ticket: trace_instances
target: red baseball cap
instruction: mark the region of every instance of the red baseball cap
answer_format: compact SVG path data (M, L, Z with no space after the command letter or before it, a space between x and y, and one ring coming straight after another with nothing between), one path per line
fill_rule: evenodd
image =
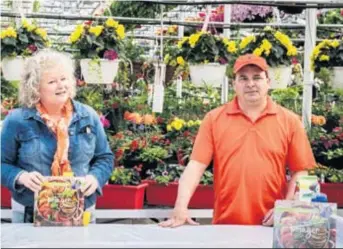
M263 57L257 56L253 54L244 54L246 55L239 56L235 62L233 69L235 75L240 69L241 69L245 66L250 65L254 65L260 68L264 71L267 71L268 69L268 65L266 61Z

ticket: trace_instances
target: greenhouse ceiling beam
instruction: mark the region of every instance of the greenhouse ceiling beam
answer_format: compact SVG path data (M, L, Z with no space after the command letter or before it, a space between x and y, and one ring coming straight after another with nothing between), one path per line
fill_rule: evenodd
M221 28L225 28L224 29L233 27L242 28L256 28L268 26L275 27L295 29L301 29L305 28L305 24L294 24L272 23L231 23L225 24L222 22L209 22L209 26ZM87 15L83 16L77 15L48 14L32 13L28 13L30 14L25 14L25 18L37 18L46 19L69 20L94 20L92 21L101 20L105 20L111 16L98 16L96 17ZM112 16L112 18L122 23L135 24L143 24L158 25L162 22L160 19L142 18L120 17L116 17ZM187 26L198 26L203 24L203 22L195 22L177 21L168 19L164 19L162 23L169 25L174 25L172 24ZM317 27L318 29L325 28L343 28L343 24L318 24ZM0 12L1 17L12 17L21 18L20 13L10 12Z
M195 5L218 4L243 4L256 5L279 6L290 6L291 3L297 6L295 7L314 8L334 8L343 7L343 3L342 0L274 0L270 1L252 0L132 0L138 2L149 2L159 4L182 5ZM126 0L119 0L124 1Z

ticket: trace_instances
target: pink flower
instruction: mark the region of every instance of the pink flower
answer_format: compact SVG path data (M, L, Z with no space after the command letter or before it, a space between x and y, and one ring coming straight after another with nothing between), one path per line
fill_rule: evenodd
M333 129L333 132L338 133L342 132L342 127L337 127Z
M104 56L102 56L106 59L110 60L114 60L118 58L118 53L117 55L116 51L112 50L107 50L104 52Z
M38 48L34 45L32 44L28 46L28 49L32 52L30 53L34 53L37 49Z
M104 117L106 116L101 115L100 118L100 120L104 128L109 128L110 126L110 121L109 120Z

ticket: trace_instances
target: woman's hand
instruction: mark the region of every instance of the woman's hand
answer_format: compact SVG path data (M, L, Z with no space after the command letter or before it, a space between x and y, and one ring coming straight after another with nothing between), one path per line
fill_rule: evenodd
M23 185L27 188L34 192L37 192L41 190L41 184L44 180L44 178L39 172L35 171L31 172L25 172L20 175L17 181L18 184Z
M93 175L87 175L85 178L85 182L83 186L81 187L81 191L83 192L85 196L89 196L95 192L98 186L99 186L98 181Z

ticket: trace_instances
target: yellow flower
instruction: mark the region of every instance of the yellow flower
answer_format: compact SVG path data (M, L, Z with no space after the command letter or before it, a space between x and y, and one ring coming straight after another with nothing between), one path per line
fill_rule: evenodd
M200 33L194 34L191 35L189 39L189 43L192 49L193 48L194 48L199 39L202 34L201 31Z
M191 120L187 122L187 126L190 127L194 126L195 124L196 123L192 120Z
M245 47L251 43L251 42L255 42L256 41L256 37L252 35L250 36L246 36L248 37L243 38L239 45L240 49L242 49L247 48Z
M30 23L26 20L28 19L23 19L22 22L22 27L26 28L27 29L30 25Z
M297 54L297 48L293 46L289 47L287 52L287 56L296 56Z
M172 131L172 126L171 125L167 125L167 131Z
M166 54L164 58L164 63L167 64L168 64L170 58L170 54Z
M181 41L178 42L178 48L181 48L184 43L188 40L188 37L184 37Z
M84 28L83 30L83 25L77 25L75 29L70 36L69 39L71 43L74 43L79 40L82 35Z
M119 23L116 21L115 22L112 18L108 18L110 19L107 19L106 23L105 23L107 27L110 27L117 28Z
M331 42L331 46L334 48L338 47L340 44L338 40L336 39Z
M261 56L261 55L263 51L261 48L256 48L253 52L253 54L257 56Z
M177 59L177 63L182 66L186 63L185 62L182 56L178 56Z
M271 26L266 26L264 29L264 31L272 31L273 29L272 30Z
M102 33L104 27L100 25L96 25L98 26L93 26L89 28L89 32L93 34L97 37Z
M201 125L202 120L201 122L201 120L196 120L195 123L195 125Z
M1 39L8 37L11 37L16 38L17 36L16 30L12 27L8 27L7 29L2 31L1 34Z
M327 55L321 55L319 59L319 61L329 61L330 57Z
M174 67L178 65L177 64L176 60L171 60L169 64L169 65Z
M229 41L227 44L227 51L230 53L234 53L238 50L237 49L235 41Z
M204 64L208 64L209 62L209 60L205 59L204 62Z
M171 125L174 129L178 131L182 129L183 125L180 121L173 121L171 124Z
M271 48L272 50L272 45L267 39L263 39L262 44L260 47L264 52L264 54L268 56L270 53Z
M41 28L37 28L35 31L36 34L40 36L45 40L47 38L47 34L46 30L45 30Z
M118 26L116 30L117 36L118 34L119 39L124 39L125 37L125 27L121 24L119 25Z

